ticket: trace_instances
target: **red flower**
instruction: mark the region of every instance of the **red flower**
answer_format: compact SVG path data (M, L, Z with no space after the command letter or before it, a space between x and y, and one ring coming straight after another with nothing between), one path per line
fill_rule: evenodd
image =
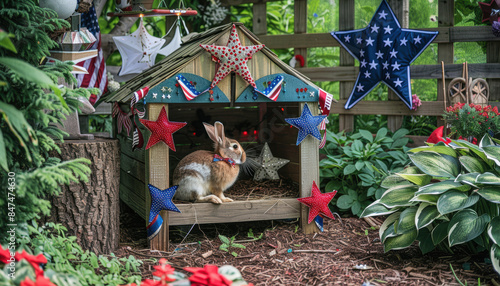
M218 273L218 267L215 265L205 265L204 268L192 267L187 267L183 269L194 274L189 278L189 282L190 280L192 286L224 286L231 285L233 281L231 281L222 275Z
M53 283L46 277L42 276L38 276L36 279L36 281L34 282L28 277L24 278L26 279L20 283L20 286L58 286Z
M9 262L8 260L11 259L11 254L9 250L7 249L3 249L1 245L0 246L0 262L6 264L10 263Z
M495 107L494 106L492 110L496 115L500 115L498 109L498 107L496 106Z
M153 274L154 276L162 278L161 279L161 281L172 282L176 280L169 277L167 276L174 273L174 268L170 265L168 264L166 259L163 258L159 260L160 265L154 266L152 267L157 270Z
M145 279L147 280L142 281L141 286L158 286L162 285L161 282L161 281L149 279Z
M43 254L38 254L37 256L28 254L24 249L21 253L17 252L15 256L16 260L21 261L19 260L25 259L31 264L35 271L37 277L41 275L43 276L43 271L40 267L40 264L46 264L47 260Z

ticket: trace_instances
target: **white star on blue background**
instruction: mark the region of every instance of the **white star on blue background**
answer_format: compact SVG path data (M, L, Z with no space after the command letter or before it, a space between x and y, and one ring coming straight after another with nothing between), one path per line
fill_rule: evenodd
M331 32L332 36L355 58L360 62L359 74L353 89L345 105L345 109L350 109L381 82L385 83L388 87L392 89L408 107L412 109L412 95L410 81L410 65L436 37L439 32L424 31L408 29L402 29L390 6L383 0L374 15L369 25L363 29L347 31ZM356 39L356 44L349 40Z
M285 118L285 121L290 124L299 129L298 137L297 140L296 145L298 145L305 139L307 135L311 135L321 141L321 135L319 131L318 126L326 117L326 115L322 115L314 116L311 113L307 103L304 106L301 116L297 118Z

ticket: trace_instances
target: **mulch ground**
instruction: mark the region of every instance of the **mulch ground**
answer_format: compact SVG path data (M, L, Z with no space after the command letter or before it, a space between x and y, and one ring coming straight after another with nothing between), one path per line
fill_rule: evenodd
M500 286L500 277L494 271L486 253L471 255L464 249L458 248L454 255L434 252L423 256L416 244L409 248L385 253L379 239L378 230L368 224L365 220L351 217L333 220L325 219L325 232L307 235L301 232L296 221L272 221L229 224L216 224L175 227L170 227L170 252L149 251L146 235L145 221L124 204L121 205L121 239L120 248L115 254L122 256L134 255L145 262L142 271L144 278L150 278L158 258L165 257L179 272L185 267L202 267L206 264L232 265L238 268L246 281L255 285L364 285L424 285L460 285L455 278L450 267L452 265L457 277L466 285L478 285L478 278L481 285L489 285ZM284 181L249 184L243 180L238 182L234 189L248 188L244 192L228 191L227 196L239 200L274 197L285 192L294 198L298 188L292 182ZM221 244L218 234L228 237L235 236L236 242L244 245L246 249L230 248L237 256L218 249ZM255 240L248 238L250 229L256 238L263 233L262 238ZM382 220L374 220L375 224L381 225Z

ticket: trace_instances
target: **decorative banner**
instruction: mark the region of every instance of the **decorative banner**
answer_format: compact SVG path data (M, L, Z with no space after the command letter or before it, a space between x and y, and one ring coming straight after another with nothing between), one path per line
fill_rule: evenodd
M143 88L135 92L134 92L133 96L131 100L131 107L133 107L133 106L147 95L149 91L149 87L147 86Z
M360 62L359 74L354 87L345 105L345 109L350 109L381 82L385 84L394 91L411 111L412 105L412 96L410 80L410 65L436 37L438 32L423 31L407 29L402 29L399 22L387 2L383 0L374 15L369 25L363 29L348 31L334 32L330 33L350 54Z
M208 89L204 91L200 92L196 90L196 89L184 76L179 74L176 78L177 82L181 88L187 100L189 101L195 98L199 95L207 91L208 91Z
M499 19L498 14L498 12L500 8L500 0L491 0L491 2L490 3L478 2L480 8L482 12L482 22L486 22L488 21L492 24Z
M149 223L147 229L148 239L150 240L156 236L159 232L163 224L163 220L160 214L160 211L165 210L179 212L180 214L180 211L175 205L172 201L172 199L178 187L177 185L166 189L165 190L161 190L151 184L147 184L149 189L151 197L151 205L149 217Z
M325 115L328 116L330 112L331 106L333 100L333 96L325 91L321 89L319 89L319 105L320 107L321 115ZM320 149L324 148L324 147L326 143L326 124L328 123L328 119L327 117L321 122L320 127L320 131L325 131L322 137L319 147Z
M326 115L322 115L314 116L311 113L307 103L304 106L301 116L298 118L286 118L285 121L299 129L299 132L297 140L296 145L298 145L304 140L306 136L310 135L314 137L319 140L321 140L321 135L318 129L318 125L326 118Z
M312 194L310 197L298 198L297 200L306 205L310 208L309 210L308 223L311 223L317 216L322 215L334 219L334 217L328 206L329 202L333 199L337 192L336 190L332 192L328 193L321 193L314 180L313 182L312 187Z
M146 150L148 149L157 143L163 141L172 151L176 151L175 146L172 135L174 133L186 125L188 123L182 122L173 122L169 121L166 112L165 107L163 107L156 121L152 121L143 119L139 119L142 124L151 131L150 137L146 146Z
M322 216L320 215L319 215L315 217L314 220L315 223L321 232L324 232L324 221Z
M123 126L127 131L127 136L129 136L131 129L132 123L130 117L131 113L126 113L121 110L117 102L115 102L113 106L112 115L112 117L117 117L117 130L119 134L120 132L121 134Z
M284 76L278 75L268 86L264 91L260 91L256 88L255 87L255 91L265 96L274 101L276 101L281 91L282 84L284 80Z
M134 127L132 146L132 151L138 150L142 148L144 144L144 141L142 133L138 127L134 118L134 123L135 129Z
M217 71L210 87L211 90L232 71L239 75L253 87L256 87L254 80L251 75L247 65L248 60L250 60L254 54L264 48L264 45L246 46L242 46L234 23L226 46L206 45L199 45L211 54L213 59L220 64L220 66Z
M265 179L276 180L280 178L277 170L284 166L285 164L289 163L290 160L274 157L273 156L267 142L266 142L258 158L256 159L252 159L258 167L254 175L254 181L261 181Z

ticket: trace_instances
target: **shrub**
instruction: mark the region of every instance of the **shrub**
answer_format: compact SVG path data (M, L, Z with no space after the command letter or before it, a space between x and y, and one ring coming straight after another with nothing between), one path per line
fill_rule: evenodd
M370 131L362 130L349 136L342 132L336 134L327 130L327 144L321 152L325 154L326 158L320 161L320 172L322 187L327 193L337 189L340 195L334 202L340 211L349 211L359 216L364 208L375 200L380 198L384 190L380 185L383 178L388 175L402 170L410 161L404 152L409 139L404 136L409 132L403 128L389 136L387 128L380 128L374 137Z
M500 141L485 135L478 146L462 140L453 141L448 146L441 142L437 144L413 149L407 153L414 165L397 174L389 176L381 183L386 190L380 198L365 209L360 217L389 215L378 231L385 251L409 247L415 240L419 241L419 247L424 254L438 247L450 251L453 246L464 244L474 252L489 250L495 270L500 273Z
M468 139L469 137L478 138L478 139L485 134L493 136L500 132L500 114L497 107L492 108L490 104L484 108L479 105L460 103L456 103L456 104L447 108L444 117L451 126L451 131L450 136L455 135Z

